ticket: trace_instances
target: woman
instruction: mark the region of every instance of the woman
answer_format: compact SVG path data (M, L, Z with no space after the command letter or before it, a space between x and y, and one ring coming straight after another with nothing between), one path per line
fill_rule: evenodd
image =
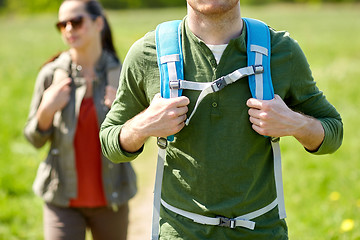
M69 49L59 55L43 66L37 78L29 116L24 131L26 137L35 147L40 148L47 142L51 143L49 153L45 161L40 164L33 188L36 194L44 198L44 229L45 239L85 239L86 227L90 228L94 239L126 239L128 222L128 200L136 194L135 174L130 164L113 164L102 155L98 135L99 127L114 100L121 66L116 54L112 41L111 32L99 1L93 0L64 0L59 9L59 21L56 25Z

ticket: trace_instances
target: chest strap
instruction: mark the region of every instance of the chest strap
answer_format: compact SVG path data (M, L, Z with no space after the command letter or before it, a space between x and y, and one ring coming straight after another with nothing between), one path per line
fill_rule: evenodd
M234 218L229 218L221 216L213 217L209 217L194 213L190 212L174 207L167 203L161 198L161 204L167 209L175 213L192 220L196 223L207 225L211 225L232 228L238 227L242 227L254 230L255 226L255 222L251 220L256 218L270 211L276 207L278 203L276 198L273 202L262 208L247 214L242 215Z
M189 117L185 122L187 126L195 113L199 105L205 97L209 94L220 91L226 86L239 80L245 77L252 75L260 75L265 70L261 64L258 65L254 65L238 69L231 73L216 80L212 82L196 82L184 80L170 80L169 83L170 91L177 93L178 90L185 90L183 89L191 90L202 91L201 92L196 102L194 109Z

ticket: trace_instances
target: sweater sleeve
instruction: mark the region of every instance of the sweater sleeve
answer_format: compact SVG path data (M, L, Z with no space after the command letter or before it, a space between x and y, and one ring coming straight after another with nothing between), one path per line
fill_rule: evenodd
M116 163L123 162L128 162L133 160L142 152L143 148L141 148L138 152L132 153L127 152L120 148L119 135L124 124L132 118L148 107L149 103L147 95L144 89L144 82L147 77L146 75L148 66L145 62L147 58L144 48L144 37L133 44L128 53L124 61L120 76L119 85L116 98L110 110L102 124L100 130L100 140L103 153L107 158Z
M304 54L297 42L292 39L291 50L291 63L292 77L289 94L286 98L286 101L293 110L300 112L317 119L320 121L324 129L325 136L323 141L318 150L310 153L318 155L332 153L338 149L342 143L343 135L343 123L340 115L333 105L328 101L322 91L319 90L313 78L310 67Z
M24 134L26 138L31 144L37 148L42 147L50 138L53 132L53 127L46 131L42 131L38 129L38 121L36 115L39 106L42 99L43 94L45 90L50 84L52 80L53 74L52 70L50 68L48 64L42 68L37 77L35 84L34 91L30 105L30 109L27 121L24 128Z

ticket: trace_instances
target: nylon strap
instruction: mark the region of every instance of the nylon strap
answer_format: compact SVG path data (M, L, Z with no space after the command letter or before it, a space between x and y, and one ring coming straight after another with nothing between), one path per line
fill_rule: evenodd
M192 220L197 223L207 225L216 225L221 226L221 220L226 219L233 222L233 224L228 226L229 228L242 227L247 228L253 230L255 227L255 222L251 220L256 218L270 211L276 207L278 203L278 199L276 199L272 202L266 206L262 208L252 212L234 218L214 217L209 217L194 213L183 210L173 206L167 203L161 198L161 204L167 209L175 213Z
M284 197L283 183L282 174L281 153L280 149L279 138L276 139L271 141L272 148L273 152L274 166L274 170L276 189L278 201L278 204L279 218L282 219L286 218L285 204Z
M270 100L274 98L274 94L271 77L270 60L271 47L270 36L270 32L268 26L264 23L258 20L253 19L249 18L243 18L243 20L246 24L247 34L247 51L248 65L258 64L262 64L264 67L264 73L260 74L256 74L249 77L249 85L252 96L261 99L266 100ZM261 81L263 85L258 85Z
M162 181L163 177L164 163L166 155L166 149L163 149L159 148L158 152L158 156L155 181L154 189L153 210L152 223L152 227L151 240L158 240L159 232L160 228L159 225L160 213L161 193Z
M194 82L183 80L176 80L180 83L178 85L181 89L196 90L200 90L201 92L197 100L194 108L192 112L188 118L185 122L187 126L194 115L199 105L202 101L208 94L216 92L222 90L226 86L235 82L247 76L253 75L257 72L262 72L263 68L261 64L258 65L250 66L238 69L227 75L210 83ZM170 87L177 85L170 84ZM261 75L260 73L256 75ZM263 84L261 82L259 85Z
M183 58L181 40L181 33L180 28L181 24L181 20L174 21L169 21L158 25L155 32L155 39L157 56L157 60L160 73L160 93L163 98L168 98L172 97L181 96L183 90L172 90L169 86L169 82L175 80L184 78L183 73ZM166 138L170 141L173 141L175 136L171 135Z

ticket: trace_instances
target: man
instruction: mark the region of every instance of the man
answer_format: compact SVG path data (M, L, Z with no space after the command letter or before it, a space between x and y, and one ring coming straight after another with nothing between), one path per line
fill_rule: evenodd
M115 162L124 162L133 160L141 153L144 143L150 136L163 137L175 134L175 141L170 143L167 149L163 180L162 199L170 205L182 210L211 218L222 216L230 218L250 213L267 206L276 199L272 151L270 140L262 135L276 137L293 136L304 146L306 150L315 154L324 154L334 152L342 143L342 121L337 111L325 98L315 85L306 59L297 43L284 32L277 32L270 28L272 49L271 60L271 72L276 98L267 101L251 98L247 80L241 80L205 97L188 126L184 127L184 122L194 107L199 91L184 90L181 97L164 99L159 96L159 71L157 67L154 32L150 32L134 44L125 59L116 100L102 126L100 134L104 154ZM247 65L246 60L246 29L240 15L240 2L236 0L187 0L188 13L182 24L182 41L184 56L184 79L198 82L210 82ZM241 227L229 228L195 223L191 220L162 206L160 225L160 239L287 239L287 229L285 221L279 217L276 207L255 219L256 225L253 230Z

